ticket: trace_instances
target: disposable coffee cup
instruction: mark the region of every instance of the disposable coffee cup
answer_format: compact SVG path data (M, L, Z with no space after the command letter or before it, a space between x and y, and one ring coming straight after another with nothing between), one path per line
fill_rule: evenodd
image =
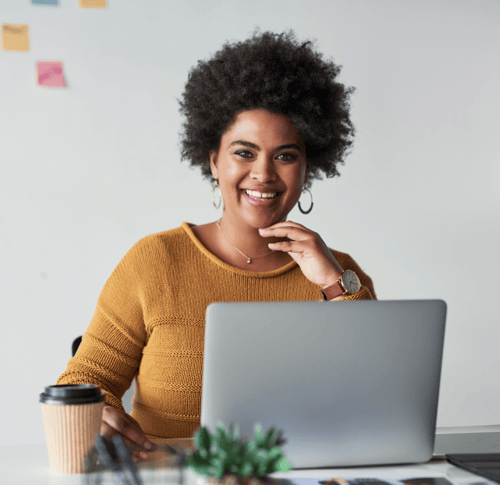
M45 429L51 470L57 472L67 474L84 473L90 471L96 463L86 462L86 458L93 446L96 438L100 433L105 393L95 384L78 384L76 385L55 385L45 387L45 392L40 394Z

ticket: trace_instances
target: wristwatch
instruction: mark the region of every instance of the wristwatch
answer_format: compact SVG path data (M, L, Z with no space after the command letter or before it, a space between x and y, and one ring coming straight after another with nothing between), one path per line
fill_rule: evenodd
M342 295L349 295L357 293L361 287L361 283L358 277L354 271L348 269L343 271L340 278L333 284L319 291L323 300L328 301Z

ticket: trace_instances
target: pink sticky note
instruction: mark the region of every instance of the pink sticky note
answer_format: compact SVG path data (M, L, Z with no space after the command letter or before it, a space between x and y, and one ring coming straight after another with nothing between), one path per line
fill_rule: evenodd
M63 65L61 61L38 61L36 66L37 68L37 83L39 86L50 87L64 87L66 83L65 82L63 71Z

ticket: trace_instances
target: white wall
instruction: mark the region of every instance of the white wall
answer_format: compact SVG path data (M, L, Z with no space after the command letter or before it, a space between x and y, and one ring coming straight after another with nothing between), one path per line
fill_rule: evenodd
M28 23L32 50L26 53L0 52L0 299L2 387L0 444L41 443L45 439L38 395L65 370L72 340L86 330L103 284L125 252L143 236L178 226L182 220L202 224L219 217L211 204L210 186L179 160L178 135L181 122L177 104L190 67L217 50L226 39L246 39L256 26L276 31L293 28L300 38L315 37L322 52L344 66L341 80L358 88L353 99L353 118L358 130L355 148L338 177L313 184L314 212L304 217L295 209L289 217L319 232L330 247L349 252L374 279L379 299L443 298L449 306L438 420L438 426L500 424L498 277L500 270L500 169L498 144L500 87L500 2L492 0L328 0L221 1L109 0L106 10L79 10L77 0L60 0L60 7L33 6L27 1L0 0L0 23ZM35 85L35 63L39 60L63 60L67 89L45 89Z

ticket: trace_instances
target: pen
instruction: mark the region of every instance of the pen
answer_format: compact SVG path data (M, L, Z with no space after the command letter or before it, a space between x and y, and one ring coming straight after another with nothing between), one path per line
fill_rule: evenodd
M118 456L114 444L108 440L105 436L101 435L96 438L95 443L96 448L99 454L99 457L102 461L108 468L112 470L113 474L118 480L122 485L130 485L124 474L121 469L119 457Z
M142 483L138 473L136 464L132 462L129 452L122 439L120 435L115 435L113 438L113 442L117 451L121 464L125 466L130 472L132 476L135 485L142 485Z

